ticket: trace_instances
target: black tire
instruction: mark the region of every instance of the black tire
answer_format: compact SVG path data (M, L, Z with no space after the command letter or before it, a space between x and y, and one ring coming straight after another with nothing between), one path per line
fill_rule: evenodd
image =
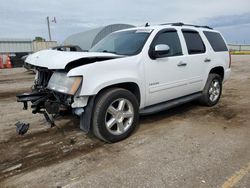
M210 74L209 74L206 85L205 86L202 93L202 96L199 101L202 105L211 107L212 106L216 105L218 102L220 98L222 91L222 80L221 76L217 74L212 73ZM217 94L215 99L215 100L210 99L211 95L209 91L211 88L213 83L216 83L214 82L218 82L218 83L220 90L219 88L219 94ZM217 93L218 93L218 91L216 92Z
M134 94L133 95L130 91L120 88L110 88L100 93L96 98L94 107L92 123L92 127L94 135L105 142L112 143L120 141L126 138L131 135L131 134L137 126L139 118L139 105L137 100ZM112 117L109 119L117 119L113 117L121 117L116 114L118 116L113 116L109 114L108 108L112 105L116 105L116 100L119 106L120 102L119 100L124 100L123 99L127 102L124 104L129 106L128 107L124 106L123 108L127 108L127 110L132 109L133 118L129 117L128 119L124 118L125 119L120 121L125 121L124 126L124 127L128 127L126 131L123 134L121 130L118 135L112 132L113 131L111 128L107 128L107 117L110 116ZM117 129L117 132L119 132L118 123L119 122L115 120L117 123L114 124L112 128ZM116 113L118 113L118 107L117 106L117 110L115 107ZM124 110L119 113L123 114ZM130 120L133 119L132 121Z

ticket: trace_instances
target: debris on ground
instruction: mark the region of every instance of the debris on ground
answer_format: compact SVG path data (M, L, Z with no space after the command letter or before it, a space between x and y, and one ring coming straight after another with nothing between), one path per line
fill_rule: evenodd
M18 121L15 125L16 127L16 131L19 135L23 135L26 134L29 128L29 123L26 123Z

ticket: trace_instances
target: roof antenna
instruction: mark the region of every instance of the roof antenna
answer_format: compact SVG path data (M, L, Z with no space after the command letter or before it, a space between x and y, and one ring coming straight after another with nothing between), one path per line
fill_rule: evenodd
M148 21L145 25L145 27L148 27L149 26Z

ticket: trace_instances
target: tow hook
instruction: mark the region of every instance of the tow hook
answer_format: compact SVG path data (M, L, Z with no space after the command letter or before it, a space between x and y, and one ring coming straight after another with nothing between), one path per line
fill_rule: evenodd
M16 132L20 135L24 135L26 132L27 134L27 132L29 128L29 123L19 122L19 121L15 124L16 128Z

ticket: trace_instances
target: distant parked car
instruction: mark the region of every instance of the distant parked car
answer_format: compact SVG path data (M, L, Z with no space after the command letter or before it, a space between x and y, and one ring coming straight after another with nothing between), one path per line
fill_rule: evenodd
M12 53L14 54L9 54L9 56L11 63L13 67L22 67L24 64L24 62L22 58L24 56L28 54L26 53Z
M64 45L60 46L57 46L52 48L53 50L64 51L83 51L79 46L75 45Z

